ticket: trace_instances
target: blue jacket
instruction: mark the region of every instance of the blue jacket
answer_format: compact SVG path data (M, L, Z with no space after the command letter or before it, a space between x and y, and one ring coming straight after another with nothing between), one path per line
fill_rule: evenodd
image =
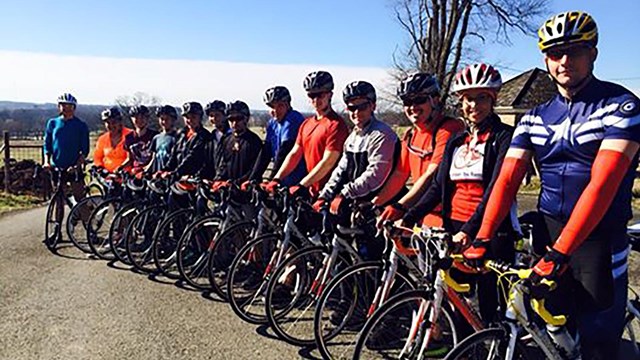
M51 155L51 165L62 168L66 168L75 165L80 155L87 157L89 153L89 132L86 123L79 118L75 117L65 121L62 116L48 119L45 131L44 148L45 156Z

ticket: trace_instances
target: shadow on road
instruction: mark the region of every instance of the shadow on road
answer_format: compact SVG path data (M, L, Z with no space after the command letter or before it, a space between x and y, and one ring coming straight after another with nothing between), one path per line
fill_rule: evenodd
M75 260L87 261L88 260L94 260L90 256L90 254L84 253L77 249L73 243L69 242L63 242L65 243L60 243L53 254L60 257Z
M221 303L226 303L226 301L214 295L211 291L202 291L201 296L206 299L214 302Z
M147 278L151 281L157 283L167 285L175 285L175 280L168 278L167 278L160 274L156 272L148 274Z
M174 284L177 288L188 291L195 292L201 292L202 290L194 287L182 280L176 280Z
M313 347L304 347L299 350L298 354L299 354L301 358L305 359L322 360L322 357L313 354L313 352L317 350L315 346Z
M256 329L256 333L265 337L270 338L268 339L280 340L277 336L269 332L270 328L269 324L265 324L258 326Z
M119 270L124 270L129 271L133 268L122 263L119 260L115 259L114 259L107 262L107 266L114 269Z

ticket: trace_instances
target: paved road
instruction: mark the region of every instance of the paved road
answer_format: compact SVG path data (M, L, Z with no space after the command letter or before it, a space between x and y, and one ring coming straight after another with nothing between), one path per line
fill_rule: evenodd
M152 280L118 265L90 259L69 246L61 250L61 257L50 254L40 242L45 211L41 208L0 217L0 359L141 359L293 359L310 355L273 338L262 329L245 323L236 317L227 304L180 287L165 279ZM634 253L630 262L631 282L639 286L640 258ZM521 208L534 207L535 200L525 198L520 201Z
M54 256L40 243L45 213L44 208L0 217L0 334L0 359L155 359L291 359L300 357L297 348L257 333L257 328L237 318L226 303L205 298L200 293L179 288L173 282L155 281L126 269L112 268L105 261L89 260L71 247L63 250L62 254L69 257Z

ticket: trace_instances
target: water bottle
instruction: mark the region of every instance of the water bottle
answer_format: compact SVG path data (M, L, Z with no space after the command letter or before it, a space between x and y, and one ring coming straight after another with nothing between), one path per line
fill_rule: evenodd
M555 343L566 358L570 360L582 359L577 345L575 340L569 333L565 326L556 326L547 324L547 331L550 336Z

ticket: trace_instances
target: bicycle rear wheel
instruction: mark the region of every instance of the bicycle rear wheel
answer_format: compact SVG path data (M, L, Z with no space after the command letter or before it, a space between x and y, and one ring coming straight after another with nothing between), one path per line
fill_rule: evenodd
M315 311L314 324L314 336L317 347L324 359L350 359L358 336L366 321L369 313L374 310L371 306L376 293L383 284L382 279L385 267L382 261L375 261L357 264L345 269L329 282L326 288L322 293ZM416 288L414 282L402 272L398 270L388 295L390 296Z
M83 199L74 206L69 213L66 222L66 230L70 240L78 249L86 253L91 253L91 248L89 247L86 230L88 225L90 215L95 209L104 199L101 195L92 195Z
M113 199L106 200L99 204L90 215L87 228L87 236L88 244L93 254L99 258L105 260L111 260L115 259L115 256L111 249L109 241L109 231L115 215L122 206L124 202L119 198L111 198Z
M462 359L469 360L475 360L504 359L509 343L509 333L503 328L491 328L482 330L473 334L462 341L446 356L446 360ZM534 356L520 340L517 340L515 345L513 360L524 359L531 360L542 358L539 356Z
M115 215L113 220L109 229L109 241L111 248L111 250L119 261L127 265L131 265L127 255L127 245L126 230L133 219L147 203L145 200L137 200L123 205Z
M168 208L164 205L155 205L142 210L131 222L128 227L125 236L127 240L127 256L131 264L138 270L146 272L152 272L155 268L153 261L153 237L155 232Z
M48 250L52 252L56 251L57 244L62 240L62 232L61 228L64 215L64 196L62 192L58 191L51 200L47 208L47 212L45 224L45 232L43 241Z
M176 279L180 278L180 274L178 270L177 261L177 249L180 238L189 226L191 220L195 215L195 211L191 208L180 209L169 212L159 226L153 237L153 257L154 263L158 271L163 275L169 278Z
M205 290L209 289L211 285L208 278L208 259L212 252L214 242L218 236L223 219L216 216L208 216L197 221L190 226L180 239L177 249L177 260L178 270L182 278L186 280L188 284L198 289Z

